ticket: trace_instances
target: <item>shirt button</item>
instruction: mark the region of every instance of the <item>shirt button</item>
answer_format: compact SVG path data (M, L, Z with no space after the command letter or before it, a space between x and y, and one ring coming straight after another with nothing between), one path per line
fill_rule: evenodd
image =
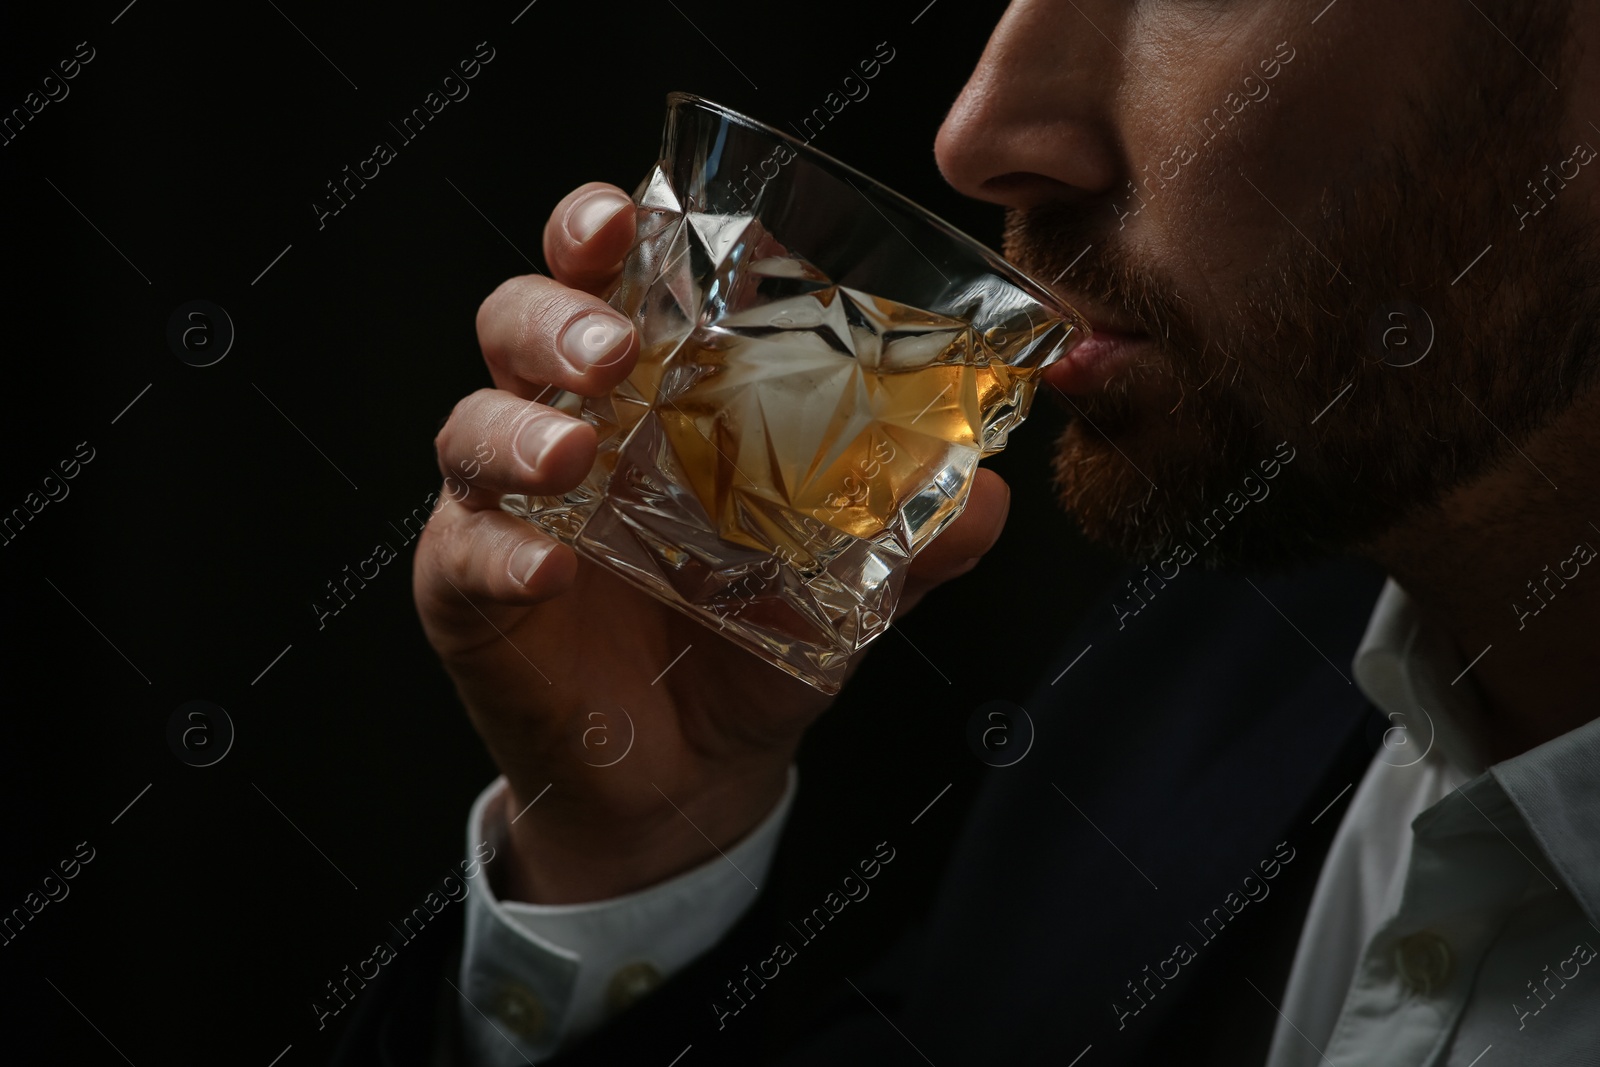
M647 962L637 961L621 967L613 976L608 984L606 996L607 1006L609 1014L617 1014L629 1007L636 1001L662 984L662 976L656 968Z
M1394 948L1394 963L1403 981L1415 994L1428 996L1440 990L1449 980L1453 967L1453 958L1449 945L1439 936L1430 932L1420 932L1401 939Z
M524 1038L531 1039L538 1037L545 1028L546 1014L543 1004L533 992L525 986L517 983L505 983L495 994L491 1010L511 1030Z

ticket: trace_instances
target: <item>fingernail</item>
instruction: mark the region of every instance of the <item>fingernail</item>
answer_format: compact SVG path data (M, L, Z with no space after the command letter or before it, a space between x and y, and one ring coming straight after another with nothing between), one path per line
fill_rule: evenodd
M538 470L544 456L561 440L579 425L577 421L563 416L546 414L532 417L518 435L516 441L517 454L523 463L533 470Z
M572 368L581 373L593 368L606 366L616 360L632 329L630 322L612 314L597 312L582 316L571 323L562 334L558 342L559 352Z
M531 581L538 568L554 547L554 542L544 541L528 541L517 547L511 555L508 565L509 574L514 581L525 585Z
M563 225L572 239L580 243L587 241L621 211L633 203L630 199L618 193L602 190L575 203L569 208Z

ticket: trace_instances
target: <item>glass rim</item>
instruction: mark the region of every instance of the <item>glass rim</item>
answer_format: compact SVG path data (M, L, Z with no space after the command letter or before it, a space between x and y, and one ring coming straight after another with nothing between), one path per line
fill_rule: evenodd
M1083 315L1064 301L1046 285L1000 255L990 247L906 196L839 159L779 129L697 94L673 90L666 97L669 112L683 103L701 107L721 117L791 145L809 161L861 181L876 194L903 206L961 245L974 252L999 274L1016 284L1036 300L1054 310L1060 318L1077 327L1086 335L1090 332Z

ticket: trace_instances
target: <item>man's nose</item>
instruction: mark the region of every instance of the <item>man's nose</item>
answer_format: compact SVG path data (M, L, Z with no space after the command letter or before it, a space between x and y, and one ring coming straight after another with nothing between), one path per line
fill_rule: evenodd
M1014 208L1028 208L1047 201L1078 201L1106 193L1116 185L1122 169L1119 131L1115 128L1110 106L1123 77L1125 61L1113 39L1120 35L1127 3L1089 0L1013 0L996 27L977 66L940 128L935 144L936 160L945 179L963 194Z

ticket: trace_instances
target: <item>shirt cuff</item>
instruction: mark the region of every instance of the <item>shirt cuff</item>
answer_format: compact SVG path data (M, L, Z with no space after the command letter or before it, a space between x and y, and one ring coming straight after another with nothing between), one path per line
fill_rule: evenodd
M685 873L641 891L610 899L569 905L539 905L498 899L486 878L467 900L461 978L463 1035L473 1062L490 1067L511 1067L546 1057L594 1030L717 943L754 902L765 879L797 789L798 771L791 765L784 794L763 821L723 855ZM482 860L486 848L491 857L506 847L507 826L504 804L506 781L502 776L483 791L472 806L467 835L468 854Z

